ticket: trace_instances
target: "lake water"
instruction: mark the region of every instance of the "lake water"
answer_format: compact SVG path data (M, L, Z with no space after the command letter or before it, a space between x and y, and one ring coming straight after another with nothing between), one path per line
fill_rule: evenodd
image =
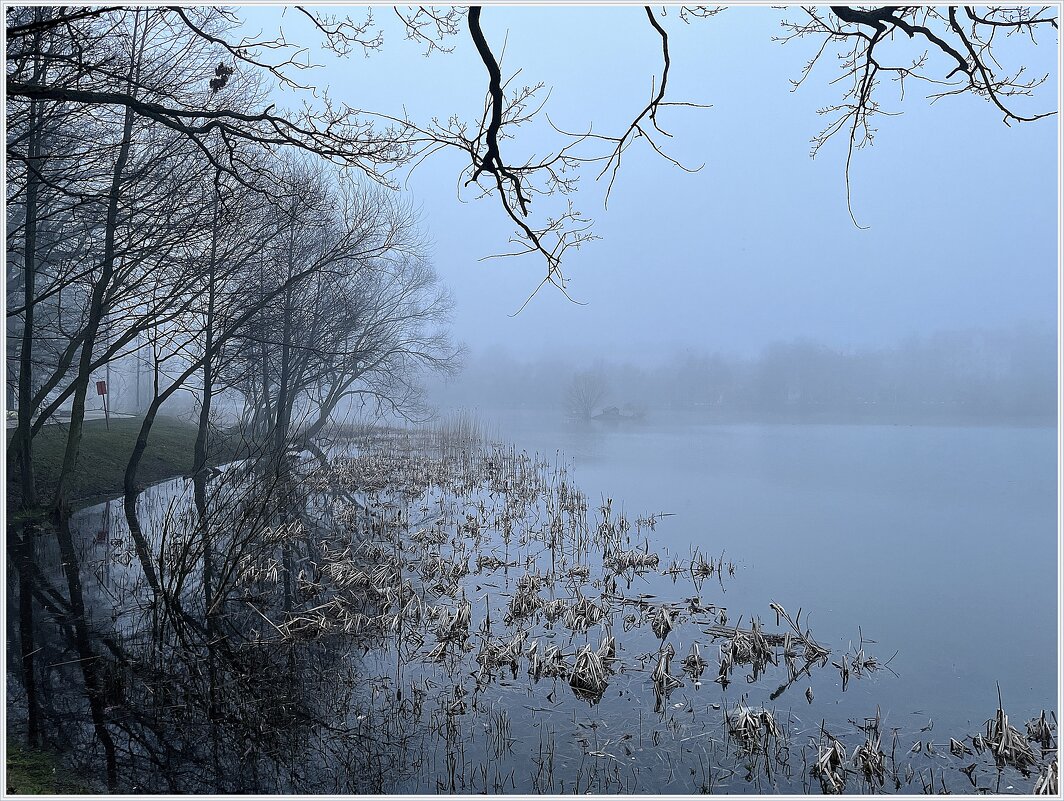
M887 726L933 721L939 731L976 731L996 709L996 683L1016 719L1057 707L1057 465L1055 428L870 425L701 424L652 414L647 422L615 425L567 423L554 413L498 412L480 415L505 438L546 454L560 450L575 461L575 479L593 503L608 494L633 514L658 511L674 514L653 532L659 543L685 555L693 542L710 554L723 552L738 568L724 595L729 608L767 618L772 600L793 611L802 606L818 639L845 648L848 640L875 639L881 660L898 652L891 664L899 677L880 672L874 681L851 685L845 697L859 715L869 714L868 703L882 705Z
M280 614L277 553L260 551L271 578L235 582L225 610L233 656L170 644L162 683L146 694L131 691L107 714L182 735L186 747L162 770L137 755L123 769L141 788L259 792L816 792L809 768L827 731L845 742L848 792L872 789L853 761L865 721L879 713L885 753L898 749L885 788L917 793L929 780L937 789L1029 792L1036 776L996 770L989 755L950 754L950 737L971 741L996 713L998 688L1014 727L1057 707L1057 460L1054 428L851 425L715 424L658 415L639 423L575 425L549 413L478 413L489 435L538 456L530 461L509 448L439 462L387 446L329 466L330 486L363 494L378 516L344 523L347 508L312 479L305 488L315 498L299 509L299 579L291 615ZM85 583L95 624L132 641L154 618L118 502L79 513ZM189 482L180 479L148 489L138 503L150 540L185 553L195 518ZM617 651L604 688L587 697L569 687L568 674L535 676L529 646L560 648L571 669L582 649L598 647L613 632ZM761 672L740 661L725 684L715 681L728 626L748 630L756 620L775 636L776 664ZM782 627L770 603L787 609L832 655L788 683ZM785 728L770 747L745 752L729 730L731 713L765 709ZM254 497L227 507L219 498L217 561L243 573L251 563L225 556L247 522L232 509L256 510ZM226 664L237 682L221 681L222 724L206 719L204 657ZM197 712L172 715L172 705L158 706L163 684L182 681L186 670ZM602 621L582 626L546 614L551 602L571 611L586 599L607 610ZM659 554L655 569L622 572L609 567L613 553L634 548ZM675 689L656 693L653 670L666 642L675 649ZM836 662L862 649L890 667L844 678ZM334 576L363 569L361 582L303 592L303 575ZM695 643L708 663L700 682L678 665ZM588 545L585 533L622 516L632 525ZM465 635L446 642L441 633L468 600ZM651 624L664 603L679 617L663 638ZM514 660L485 661L487 652L518 637ZM280 628L319 615L319 633L285 634ZM718 566L709 578L694 576L695 551ZM182 597L198 617L194 570ZM574 515L574 497L563 485L583 491L587 512ZM513 612L522 595L535 603L526 614ZM529 477L501 490L506 478L528 470ZM449 578L435 563L463 569Z

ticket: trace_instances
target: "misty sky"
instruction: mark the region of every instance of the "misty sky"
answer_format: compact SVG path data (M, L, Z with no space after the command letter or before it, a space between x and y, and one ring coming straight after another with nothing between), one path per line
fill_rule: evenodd
M809 140L825 123L816 110L841 99L834 58L830 53L797 92L790 89L818 42L775 43L781 17L801 12L746 6L685 26L672 12L665 22L671 33L670 99L712 105L707 109L672 109L661 114L669 154L703 170L687 175L636 142L626 155L607 210L602 208L605 183L586 167L575 202L603 239L570 254L565 265L572 295L587 305L574 305L548 286L516 317L511 316L545 274L538 259L480 261L506 249L511 227L494 200L478 200L468 189L458 201L459 157L441 153L420 166L406 184L431 241L434 263L455 297L454 335L477 350L499 346L519 357L565 354L581 359L599 353L646 362L681 347L752 355L772 341L807 337L844 349L894 343L908 335L978 326L1055 325L1057 302L1057 117L1008 128L988 103L968 95L927 103L927 88L907 83L904 103L886 79L880 90L881 103L903 115L880 118L875 145L856 154L852 171L854 212L867 231L855 228L846 209L844 178L845 140L840 136L811 160ZM485 33L497 53L505 40L504 76L521 69L516 84L544 82L552 91L546 109L557 126L572 130L621 131L649 98L652 77L660 68L660 46L640 7L488 7L482 16ZM425 120L455 116L475 122L483 105L487 77L463 26L452 53L423 57L423 46L404 40L389 7L376 8L387 38L382 52L342 60L312 51L311 58L326 65L312 80L353 106ZM1028 110L1051 110L1056 101L1056 40L1050 33L1034 48L1015 42L1030 73L1053 73ZM251 27L283 28L291 40L316 41L305 24L278 8L243 9ZM518 155L557 147L557 135L540 127L502 145ZM897 43L898 58L916 53Z

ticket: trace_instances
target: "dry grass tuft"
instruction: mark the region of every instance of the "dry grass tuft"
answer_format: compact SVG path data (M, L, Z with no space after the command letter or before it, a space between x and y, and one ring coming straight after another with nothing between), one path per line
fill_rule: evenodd
M1033 789L1033 795L1059 796L1060 792L1059 787L1059 776L1058 761L1054 759L1039 776Z
M995 717L987 721L985 739L999 766L1007 764L1017 769L1026 776L1030 774L1030 769L1037 761L1036 756L1024 736L1009 723L1008 717L1001 706L1000 689L999 691L999 704Z

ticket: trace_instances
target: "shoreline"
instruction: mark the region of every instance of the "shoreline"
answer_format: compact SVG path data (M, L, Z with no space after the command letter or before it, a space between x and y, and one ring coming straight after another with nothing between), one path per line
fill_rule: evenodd
M72 510L77 511L122 496L125 467L134 446L142 421L138 416L111 420L109 428L103 420L86 420L78 460L71 482ZM144 486L189 474L192 468L193 450L197 432L196 426L176 418L160 417L155 423L138 472L139 483ZM54 489L61 467L66 438L66 427L59 425L45 427L34 439L34 455L38 492L41 497L47 497ZM9 524L37 516L23 513L14 520L12 513L20 504L21 492L15 471L11 471L7 479L5 520ZM225 435L216 436L208 456L208 465L214 466L236 459L236 447Z

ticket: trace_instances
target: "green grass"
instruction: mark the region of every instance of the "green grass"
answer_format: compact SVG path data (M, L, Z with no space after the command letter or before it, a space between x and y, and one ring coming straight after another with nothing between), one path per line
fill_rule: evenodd
M28 748L9 742L7 746L7 779L6 790L8 794L48 794L59 795L92 793L95 792L76 776L64 768L59 757L48 752Z
M102 420L87 421L84 426L79 456L71 484L71 497L74 508L81 508L121 494L125 469L142 423L140 418L111 420L109 429ZM191 472L196 429L192 424L172 418L158 418L153 425L148 444L138 471L138 484L145 485ZM66 425L46 425L34 440L34 461L38 498L46 502L54 493L62 463L68 429ZM213 465L234 459L234 448L225 440L213 443L208 459ZM7 488L8 510L17 509L21 498L17 470L10 470Z

